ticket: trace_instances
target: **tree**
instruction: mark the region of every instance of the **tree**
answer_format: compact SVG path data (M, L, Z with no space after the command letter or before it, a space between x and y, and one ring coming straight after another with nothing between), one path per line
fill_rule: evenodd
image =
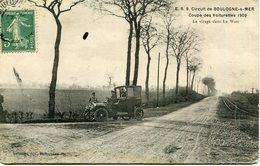
M151 51L158 43L160 37L159 36L157 32L157 30L152 24L152 17L150 17L144 24L142 27L141 32L141 37L143 46L145 51L147 55L146 75L145 85L145 89L146 99L148 103L149 101L149 81L150 69L151 55Z
M133 24L133 13L132 11L133 5L131 2L131 0L97 0L98 5L100 10L104 13L108 15L111 15L116 17L125 19L129 26L128 44L127 49L127 57L126 70L125 85L130 85L131 64L131 58L132 42L134 29ZM108 9L111 7L115 7L114 12L113 9ZM119 13L118 11L119 8Z
M216 93L215 85L215 81L213 77L211 77L207 76L209 77L205 77L202 79L202 83L206 86L207 86L208 90L208 95L212 95L212 94Z
M131 52L132 42L133 32L135 35L135 61L134 68L133 85L137 85L138 78L139 64L140 43L141 33L141 29L143 21L143 20L146 16L150 14L161 10L166 7L171 3L167 0L99 0L99 4L101 11L102 11L109 15L115 16L120 18L124 18L128 23L130 28L128 42L127 64L126 77L126 85L130 84L129 78L130 76L131 56ZM108 6L116 8L115 10L109 9L108 10ZM116 11L119 11L117 9L121 12L117 13Z
M191 75L192 75L191 85L190 89L193 90L194 81L196 73L202 66L202 59L197 57L193 57L190 62L189 67L188 66Z
M201 81L201 77L198 77L197 84L197 88L196 92L199 93L199 85Z
M188 95L189 85L190 78L189 80L190 73L189 70L190 72L189 66L190 68L190 58L192 55L193 54L189 54L187 51L184 56L186 63L186 97Z
M178 100L178 94L179 78L179 74L183 56L190 50L196 48L198 45L198 41L197 43L198 38L197 33L196 35L195 31L190 28L188 28L184 30L171 31L172 34L170 39L170 43L172 50L174 58L175 57L177 65L176 68L177 68L176 73L176 88L175 90L176 100Z
M78 0L74 2L71 2L71 3L68 8L64 9L62 8L63 0L53 0L49 2L46 1L48 0L42 0L42 3L40 4L37 2L33 0L27 0L32 3L37 7L43 8L49 11L52 15L55 21L57 27L56 38L54 48L54 58L52 72L52 76L50 85L49 90L49 118L54 118L55 116L55 96L57 80L58 68L59 64L60 52L60 46L62 30L62 25L60 19L61 14L70 11L73 7L86 0Z
M133 13L134 17L133 21L135 33L135 63L134 68L133 85L137 85L138 78L139 64L139 59L140 45L141 29L143 20L146 16L150 14L158 11L163 10L169 6L172 3L167 0L132 0L133 8Z
M172 10L171 11L171 6L169 6L168 9L164 10L165 11L160 12L160 16L161 15L164 28L164 30L162 34L164 42L166 43L165 55L166 59L166 63L164 71L163 86L163 100L165 100L165 95L166 83L168 70L169 62L169 56L170 38L171 32L173 29L173 23L175 19L175 16Z
M108 87L109 89L112 88L112 83L113 85L112 81L113 77L114 77L112 73L111 72L107 72L106 76L108 80Z

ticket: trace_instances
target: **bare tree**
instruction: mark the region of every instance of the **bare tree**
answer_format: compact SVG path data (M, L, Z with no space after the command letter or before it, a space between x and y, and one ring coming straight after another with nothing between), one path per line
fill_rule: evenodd
M169 62L169 54L170 40L171 32L173 29L173 23L175 19L175 16L172 10L171 11L171 6L168 6L168 8L160 13L160 15L161 15L164 28L162 35L163 37L163 42L167 43L166 44L165 55L166 59L166 63L164 71L163 86L163 100L165 100L165 95L166 83L168 70Z
M189 85L191 85L192 81L191 76L192 78L192 75L190 71L194 71L192 69L193 60L193 56L198 50L199 52L198 48L199 44L197 44L196 47L189 49L184 55L185 60L186 64L186 92L185 92L187 97L189 89ZM196 42L195 40L194 42Z
M187 51L184 56L186 63L186 95L187 97L188 93L190 78L189 80L190 73L189 70L190 72L189 66L190 68L190 58L192 55L193 54L189 54Z
M139 59L140 45L141 29L143 20L147 15L158 11L163 10L169 6L171 2L167 0L132 0L133 7L133 11L134 17L133 21L135 32L135 40L136 38L135 45L135 63L134 68L133 85L137 85L138 78L139 64Z
M48 0L41 0L41 3L37 3L40 1L31 0L27 0L32 3L37 7L43 8L50 12L52 15L54 19L57 26L56 38L54 48L54 59L52 71L52 76L49 91L49 118L54 118L55 116L55 95L57 80L58 68L59 64L60 52L60 46L62 31L62 25L60 19L61 14L62 14L69 11L74 7L85 0L78 0L74 2L71 2L71 3L68 8L63 8L62 5L65 1L61 0L52 0L49 2L46 1Z
M173 52L173 56L175 57L177 65L176 76L176 88L175 90L176 100L178 100L178 94L179 78L179 74L183 56L191 49L197 47L198 43L198 41L197 43L198 38L197 34L190 28L186 28L188 29L182 30L172 31L172 34L170 40L171 47Z
M105 14L114 16L120 18L124 19L128 24L129 26L128 45L127 48L127 55L126 72L125 83L126 85L130 85L131 64L131 58L132 42L134 30L133 23L133 10L132 12L133 5L131 2L131 0L97 0L98 5L99 7L98 9L102 11ZM113 7L117 8L113 10Z
M190 89L193 90L194 81L196 73L202 66L202 59L197 57L193 57L190 62L190 63L189 67L190 73L192 76L191 85Z
M107 72L106 77L107 75L108 81L108 87L109 89L112 88L112 83L113 85L112 81L113 77L114 77L112 73L111 72Z
M145 91L146 97L147 102L149 102L149 79L150 71L151 53L152 49L157 45L160 38L158 34L157 29L152 24L152 17L150 17L144 24L142 27L141 32L141 37L143 46L145 51L147 55L146 75L145 87Z
M198 77L197 84L197 88L196 92L199 93L199 86L201 81L201 77Z
M133 34L135 34L135 63L134 68L133 85L137 85L139 66L139 57L140 47L141 29L143 20L147 15L158 11L161 10L170 4L171 3L167 0L99 0L99 8L104 12L109 15L116 16L116 17L123 18L128 22L130 30L129 32L128 43L127 59L126 80L126 85L130 85L130 79L129 81L130 76L131 58L131 54L132 42ZM114 9L114 10L108 7L113 7L117 9Z

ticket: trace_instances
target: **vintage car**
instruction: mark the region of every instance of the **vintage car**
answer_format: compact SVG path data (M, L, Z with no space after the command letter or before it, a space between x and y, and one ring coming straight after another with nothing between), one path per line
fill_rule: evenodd
M120 86L115 88L111 97L112 98L107 98L107 101L102 103L93 103L86 107L85 111L84 112L84 116L85 120L90 121L107 121L109 117L115 120L117 120L119 116L120 117L125 120L135 119L138 120L142 120L144 115L144 110L143 112L141 94L142 90L141 86Z

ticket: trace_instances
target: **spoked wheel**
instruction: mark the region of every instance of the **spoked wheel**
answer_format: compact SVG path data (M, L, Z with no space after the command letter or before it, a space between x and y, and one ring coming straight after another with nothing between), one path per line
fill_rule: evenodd
M131 119L132 118L128 115L124 115L123 114L122 119L127 121Z
M144 112L142 108L136 108L134 112L134 116L136 120L142 120L144 115Z
M94 119L99 122L102 122L107 121L108 117L108 113L106 109L102 108L100 108L96 110L94 114Z
M89 122L94 121L94 117L93 113L91 114L90 110L86 110L84 113L84 120L87 121L91 121Z

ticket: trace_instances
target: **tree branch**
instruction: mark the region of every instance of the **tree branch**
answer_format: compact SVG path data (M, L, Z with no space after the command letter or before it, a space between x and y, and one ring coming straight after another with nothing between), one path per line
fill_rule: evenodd
M78 1L73 3L69 8L64 10L60 10L60 14L61 13L69 11L75 6L80 3L84 2L86 0L80 0Z

